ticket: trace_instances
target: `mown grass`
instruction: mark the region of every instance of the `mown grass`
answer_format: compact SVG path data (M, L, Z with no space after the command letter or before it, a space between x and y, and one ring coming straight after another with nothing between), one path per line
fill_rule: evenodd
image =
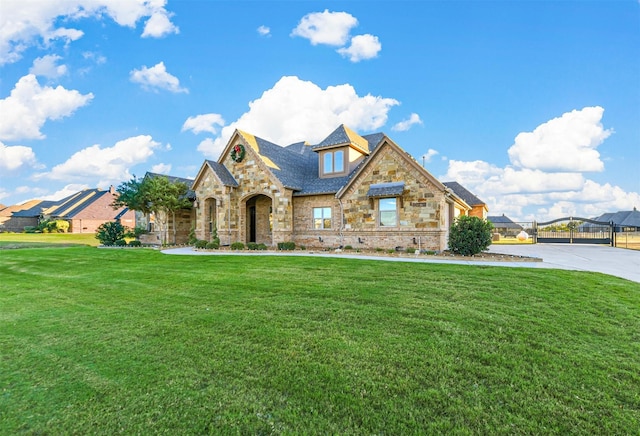
M81 245L98 246L99 242L93 233L76 234L70 233L0 233L0 249L27 248L27 247L34 248L51 247L63 245L69 246L74 245Z
M637 434L640 419L640 285L597 273L371 261L306 257L172 256L149 250L110 250L87 247L0 250L0 434L319 434Z

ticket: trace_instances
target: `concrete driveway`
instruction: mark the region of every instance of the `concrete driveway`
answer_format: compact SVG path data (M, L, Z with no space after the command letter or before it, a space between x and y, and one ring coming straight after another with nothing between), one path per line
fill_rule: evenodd
M560 269L598 272L619 277L640 283L640 251L630 250L599 245L569 244L537 244L533 245L492 245L488 251L509 255L535 257L543 260L536 262L524 262L520 261L504 262L457 260L430 259L429 256L405 257L400 258L333 253L288 252L256 252L252 253L240 252L196 251L191 247L187 247L163 250L164 254L187 255L272 255L305 256L357 258L386 261L437 263L448 263L472 265Z
M640 251L620 248L615 248L603 245L575 244L534 244L530 245L490 245L490 252L534 257L542 259L540 267L598 272L623 278L640 283Z

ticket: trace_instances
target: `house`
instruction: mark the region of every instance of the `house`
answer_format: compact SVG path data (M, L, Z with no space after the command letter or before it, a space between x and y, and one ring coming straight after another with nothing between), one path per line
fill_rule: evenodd
M489 221L493 224L494 228L494 233L499 235L503 237L514 237L524 229L522 226L514 222L504 214L500 216L488 216L487 219Z
M133 229L136 225L134 212L124 208L114 209L111 205L115 198L116 192L113 186L109 190L91 189L85 189L58 201L50 201L32 200L16 206L11 206L0 211L0 224L3 224L6 231L21 232L27 227L36 227L40 221L45 219L54 220L64 220L69 222L69 233L94 233L101 224L108 221L120 220L123 225Z
M211 240L215 228L222 245L253 242L273 246L281 242L293 242L297 245L320 248L335 248L349 246L356 248L414 249L446 250L449 227L456 215L467 214L472 208L459 195L440 182L384 133L376 133L362 136L342 124L317 145L302 142L281 146L243 131L235 131L217 161L205 160L191 185L195 197L191 214L190 226L198 239ZM185 222L173 226L177 233L186 234Z
M488 207L485 202L481 200L463 186L457 182L444 182L443 184L448 188L452 190L455 194L467 203L472 208L468 213L469 216L474 216L484 220L487 219Z
M593 219L595 221L613 223L616 232L621 232L640 231L640 212L634 206L634 209L630 211L620 211L613 213L605 213ZM586 231L595 226L594 225L586 223L581 226Z

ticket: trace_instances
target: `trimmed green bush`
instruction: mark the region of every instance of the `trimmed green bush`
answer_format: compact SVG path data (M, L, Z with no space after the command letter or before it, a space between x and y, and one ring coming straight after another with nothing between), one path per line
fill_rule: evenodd
M252 250L257 250L258 244L254 242L248 242L247 245L247 249Z
M206 247L208 243L206 240L196 240L195 245L195 247L201 249L206 248Z
M268 246L263 243L259 243L261 244L259 244L258 243L257 250L267 250Z
M291 241L287 241L289 242L280 242L277 244L278 250L295 250L295 242Z
M244 243L240 242L235 242L230 245L231 250L244 250L245 246Z
M492 239L491 240L493 225L489 221L481 219L477 217L463 216L456 218L450 229L448 241L449 249L454 253L466 256L474 255L486 250L491 245Z
M95 238L99 240L101 244L106 245L114 245L116 241L123 240L128 235L128 231L127 227L123 226L119 221L113 221L109 222L106 222L100 225L97 229ZM126 246L126 240L125 243Z
M134 247L140 247L142 245L141 241L137 240L133 240L129 242L129 246Z
M220 244L219 245L219 240L215 240L207 243L205 248L208 249L218 249Z
M114 245L119 246L127 246L127 244L126 240L122 239L119 239L114 242Z

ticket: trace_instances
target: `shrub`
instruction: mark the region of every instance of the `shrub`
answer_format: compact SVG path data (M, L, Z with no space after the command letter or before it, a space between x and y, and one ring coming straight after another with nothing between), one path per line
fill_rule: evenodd
M195 243L195 247L201 249L206 248L206 247L208 243L206 240L197 240Z
M277 244L278 248L278 250L295 250L295 242L291 241L287 242L280 242Z
M208 249L218 249L220 244L219 245L219 240L217 241L214 240L207 243L205 248Z
M198 240L196 236L195 235L195 228L196 227L192 226L188 235L188 245L195 245Z
M127 246L127 243L125 239L119 239L115 241L114 245L119 246Z
M491 239L493 227L490 221L483 220L477 217L463 216L456 218L450 229L448 241L449 249L453 252L460 255L469 256L477 254L487 249L491 244Z
M247 249L252 250L257 250L258 244L254 242L248 242L247 245Z
M129 242L129 246L134 247L141 247L142 244L141 241L137 240L133 240Z
M354 248L350 245L347 245L343 248L346 250L351 250Z
M128 234L128 229L124 226L118 221L113 221L111 222L106 222L100 225L97 229L95 237L99 240L101 244L106 245L114 245L116 241L123 240Z
M258 243L257 250L267 250L268 247L263 243L259 243L261 244L259 244Z
M244 250L245 246L244 243L240 242L235 242L230 245L231 250Z

